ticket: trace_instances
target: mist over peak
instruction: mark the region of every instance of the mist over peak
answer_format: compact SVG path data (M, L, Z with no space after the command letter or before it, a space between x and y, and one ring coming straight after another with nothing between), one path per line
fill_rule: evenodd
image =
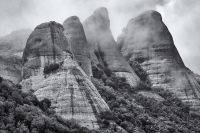
M37 25L44 22L55 21L61 24L67 17L75 15L79 17L80 21L82 22L95 11L98 7L105 7L109 10L110 26L111 30L114 38L116 39L126 25L129 20L135 17L143 12L147 10L155 10L161 13L163 21L167 26L173 37L176 46L186 65L194 71L200 74L200 70L198 68L200 65L200 61L198 61L200 46L200 41L199 37L200 31L198 30L200 27L200 18L198 17L200 13L200 1L194 0L187 1L175 0L122 0L103 0L99 1L95 0L59 0L55 2L54 0L43 1L39 0L31 0L33 1L22 0L14 1L0 0L0 14L1 20L0 25L1 29L0 32L0 36L4 36L11 33L13 31L26 28L34 29Z

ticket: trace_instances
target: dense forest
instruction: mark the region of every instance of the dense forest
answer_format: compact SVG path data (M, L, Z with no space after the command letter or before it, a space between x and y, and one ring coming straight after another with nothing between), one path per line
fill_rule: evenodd
M132 133L181 133L196 133L200 132L200 116L190 111L189 106L182 103L180 99L176 98L172 93L161 88L152 88L149 82L144 82L142 81L134 88L127 84L125 78L117 78L114 74L105 80L105 76L99 75L94 76L97 78L92 78L92 81L97 88L102 97L110 107L110 111L102 112L98 117L98 121L100 125L100 130L90 130L84 127L79 126L74 120L65 120L58 116L51 107L51 101L46 98L40 101L37 98L32 92L26 93L21 91L21 84L14 85L11 81L0 78L0 133L64 133L108 133L106 132L114 133L118 132L119 133L125 132ZM165 99L160 101L153 98L146 97L138 93L140 91L153 92ZM97 74L102 73L96 71ZM147 77L142 79L147 80Z

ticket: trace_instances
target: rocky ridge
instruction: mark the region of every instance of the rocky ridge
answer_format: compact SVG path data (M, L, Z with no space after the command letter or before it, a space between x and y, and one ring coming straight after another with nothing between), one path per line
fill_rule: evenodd
M112 35L110 28L110 22L107 9L102 7L103 8L98 8L91 16L84 21L83 25L86 35L86 37L91 49L91 56L92 66L100 66L105 70L103 71L108 70L110 71L118 77L125 77L129 83L130 85L135 86L140 79L138 77L120 52L117 47L117 45ZM107 76L109 77L108 73Z
M87 42L86 37L84 32L83 27L78 17L76 16L71 16L65 20L63 24L64 30L64 32L63 32L68 41L68 42L71 47L72 52L75 58L81 67L89 77L89 79L92 75L90 56L90 48Z
M185 66L174 44L173 39L168 29L164 23L163 23L161 15L155 11L146 11L140 15L135 18L131 19L123 30L122 34L117 38L117 43L122 53L126 59L130 62L137 61L147 73L154 87L162 87L171 91L184 101L190 105L192 109L196 110L200 110L200 86L195 78Z
M60 115L66 119L74 119L81 125L91 129L95 129L99 127L97 121L96 115L103 111L109 110L108 106L102 98L88 77L79 65L77 61L73 57L69 44L63 33L63 26L55 22L47 22L49 23L44 23L36 27L35 29L28 39L27 44L24 51L23 58L24 63L23 70L22 90L26 92L33 91L39 100L46 98L50 99L52 103L52 107L55 109L56 113ZM51 69L49 73L45 73L45 70L47 67ZM55 69L48 66L56 65L59 66Z

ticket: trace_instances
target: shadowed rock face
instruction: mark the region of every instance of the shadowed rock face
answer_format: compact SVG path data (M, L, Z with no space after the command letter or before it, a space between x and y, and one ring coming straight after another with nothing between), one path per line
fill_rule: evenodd
M23 71L23 79L21 83L23 91L27 92L32 90L39 100L46 98L50 99L52 103L52 107L55 109L56 113L60 115L66 119L75 119L79 124L88 128L93 129L99 128L97 121L96 115L103 111L109 110L109 107L101 97L97 90L88 77L79 65L77 61L73 58L72 53L69 48L68 42L63 33L63 28L60 24L53 22L44 23L36 27L35 29L29 38L23 55L24 62ZM44 73L44 69L51 64L57 64L59 67L50 71L49 73Z
M139 80L139 79L132 69L128 63L124 58L117 47L117 45L112 35L110 28L110 21L108 16L108 12L106 8L99 8L93 13L94 14L87 19L86 19L84 23L83 24L87 39L88 42L91 47L91 51L93 52L92 59L92 65L96 65L100 64L104 69L108 69L113 73L120 77L125 77L130 84L134 86L135 85L136 85Z
M63 32L68 41L68 42L71 47L73 53L77 61L86 74L90 77L92 76L91 64L90 57L90 48L87 42L86 37L84 32L83 27L78 17L77 16L73 16L66 19L63 24L64 30L64 32Z
M128 23L126 28L124 28L122 34L117 38L117 43L121 51L125 58L131 62L136 60L147 72L153 85L154 86L161 87L169 89L185 102L189 103L195 109L200 110L200 100L199 102L200 94L200 87L195 78L185 66L174 44L173 39L168 29L162 21L162 17L158 12L154 11L146 11L137 17L130 20Z

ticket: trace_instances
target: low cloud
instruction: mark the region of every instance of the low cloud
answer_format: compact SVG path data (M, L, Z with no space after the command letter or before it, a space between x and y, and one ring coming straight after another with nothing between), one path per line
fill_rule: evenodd
M66 18L75 15L79 17L82 22L93 13L96 8L104 6L108 9L111 22L111 29L115 40L120 33L122 29L126 26L129 20L135 17L141 13L147 10L155 10L159 11L162 15L164 23L166 24L174 39L175 45L177 46L178 50L186 65L194 71L200 73L200 69L198 68L200 65L200 61L198 57L200 57L200 41L199 37L200 33L200 1L198 0L133 0L55 0L4 0L0 0L0 19L1 17L0 25L1 29L0 32L0 36L6 35L13 31L21 29L28 28L34 29L38 24L45 22L51 21L55 21L62 24Z

